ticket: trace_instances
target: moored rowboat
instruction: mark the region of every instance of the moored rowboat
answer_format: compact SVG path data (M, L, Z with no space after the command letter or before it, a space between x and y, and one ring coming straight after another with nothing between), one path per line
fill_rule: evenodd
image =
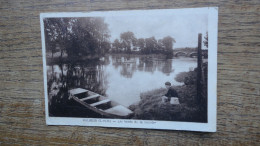
M106 97L93 92L82 88L78 88L70 90L69 89L70 97L68 98L71 98L82 105L91 110L105 117L110 118L129 118L133 113L131 110L124 106L114 101L113 101Z

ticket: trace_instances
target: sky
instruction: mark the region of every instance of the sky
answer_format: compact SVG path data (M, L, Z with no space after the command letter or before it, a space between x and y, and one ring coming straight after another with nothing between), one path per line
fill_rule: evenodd
M112 43L116 39L120 39L120 34L124 32L130 31L134 33L136 38L146 38L154 36L157 40L167 36L173 37L176 41L173 48L192 47L197 47L198 43L198 33L202 33L203 39L208 29L208 15L206 14L168 14L166 15L161 15L160 17L146 16L141 15L133 16L109 16L105 17L105 21L108 25L110 31L111 37L110 39ZM203 44L203 48L205 48L204 46Z

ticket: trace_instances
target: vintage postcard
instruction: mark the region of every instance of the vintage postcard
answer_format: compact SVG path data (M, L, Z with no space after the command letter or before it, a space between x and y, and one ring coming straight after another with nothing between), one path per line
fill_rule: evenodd
M172 9L91 12L55 13L40 13L44 77L46 121L47 125L69 125L136 128L216 132L216 104L217 98L216 94L217 80L217 52L218 8L214 7L206 8Z

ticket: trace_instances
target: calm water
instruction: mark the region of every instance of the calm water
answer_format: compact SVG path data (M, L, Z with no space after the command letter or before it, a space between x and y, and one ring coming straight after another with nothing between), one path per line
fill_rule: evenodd
M194 69L197 65L196 58L184 58L166 59L158 57L146 57L114 56L109 56L96 60L91 60L79 62L69 63L61 63L47 66L48 86L48 93L54 92L53 88L58 89L61 87L66 87L69 89L77 88L78 87L85 88L92 91L108 97L113 100L126 106L128 106L139 101L140 99L140 93L163 87L166 81L170 81L174 85L181 85L184 84L174 80L175 76L181 72L186 72Z

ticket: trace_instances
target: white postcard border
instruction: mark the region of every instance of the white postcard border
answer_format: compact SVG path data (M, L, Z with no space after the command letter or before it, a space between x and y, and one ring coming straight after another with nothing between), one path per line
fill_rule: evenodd
M40 16L41 33L42 41L43 68L44 83L45 109L46 125L67 125L90 126L110 127L133 128L158 129L173 130L201 131L208 132L216 132L216 128L217 100L217 43L218 21L218 7L206 7L204 8L194 8L178 9L144 10L133 10L123 11L89 12L75 12L53 13L41 13ZM56 117L50 117L49 114L48 105L47 82L46 54L45 49L45 39L43 19L45 18L70 17L86 17L90 16L94 17L103 16L129 16L140 15L153 16L166 15L171 13L190 14L196 13L201 14L208 13L208 36L209 40L208 61L208 123L185 122L169 121L138 120L122 119L82 118Z

